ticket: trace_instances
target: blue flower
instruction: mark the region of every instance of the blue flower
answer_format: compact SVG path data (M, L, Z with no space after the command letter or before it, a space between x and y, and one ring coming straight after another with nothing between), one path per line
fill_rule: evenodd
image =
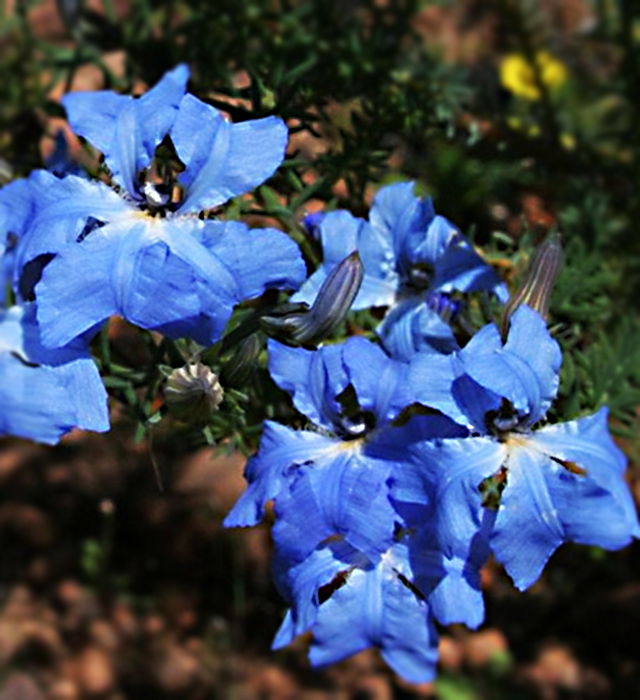
M490 548L521 591L536 581L550 556L561 543L569 541L618 550L640 535L640 527L631 495L624 480L625 458L608 433L606 408L591 416L561 424L533 428L543 420L557 392L561 359L560 348L550 335L540 315L523 305L513 315L506 344L494 325L483 328L464 349L450 356L417 357L411 364L409 376L415 399L444 413L473 432L471 437L426 442L412 446L422 483L436 484L435 497L439 507L438 536L444 551L463 550L487 523ZM405 500L420 502L423 487L410 480L399 487ZM429 378L437 376L443 385L448 371L452 384L452 393L430 391Z
M12 435L52 444L74 427L105 432L109 427L106 393L97 368L91 357L87 344L79 339L63 347L53 350L42 347L33 304L22 307L15 306L0 312L0 435Z
M44 261L33 284L44 345L58 348L116 313L141 327L160 330L171 336L188 335L207 345L218 339L236 303L272 287L296 288L305 277L305 267L297 246L283 233L274 229L250 229L239 223L223 223L199 217L198 213L254 188L274 172L283 159L287 140L286 124L274 117L231 125L216 109L185 93L188 71L183 65L168 73L155 87L138 99L109 92L73 93L62 98L73 129L103 152L113 185L69 175L61 180L41 171L30 178L36 207L18 247L17 280L21 280L30 261ZM155 149L168 135L184 168L174 181L171 174L164 177L154 159Z
M390 359L376 346L362 338L351 338L344 344L323 347L316 351L293 348L269 340L269 371L278 385L292 395L293 404L315 427L313 431L297 431L270 421L266 421L259 454L248 463L246 474L250 486L226 519L228 526L255 525L263 516L266 503L275 498L277 503L307 471L314 487L330 489L343 478L347 489L364 488L373 491L383 489L390 467L370 460L367 455L380 430L398 416L404 407L401 388L408 368ZM393 536L393 511L384 509L374 517L358 512L352 514L354 533L366 532L371 526L377 532L380 527L386 528L388 542ZM324 538L322 521L333 507L339 511L343 506L339 491L327 491L321 501L328 513L319 516L317 542ZM325 468L332 470L330 478L322 479ZM358 508L367 509L366 503Z
M491 268L475 251L449 221L435 214L430 200L421 200L413 194L413 182L382 187L374 200L368 221L356 218L346 211L331 212L318 220L314 218L311 227L323 244L324 262L291 300L311 303L330 270L354 250L358 250L364 266L365 276L359 293L352 308L356 310L376 306L389 306L389 312L379 328L378 333L386 350L397 359L408 361L417 351L450 353L458 348L453 332L446 321L458 310L449 296L454 292L492 291L504 302L507 297L506 289Z

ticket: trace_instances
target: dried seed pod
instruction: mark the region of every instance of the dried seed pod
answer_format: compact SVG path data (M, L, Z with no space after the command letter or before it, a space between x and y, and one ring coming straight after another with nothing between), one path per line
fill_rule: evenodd
M175 416L186 420L207 418L216 411L223 398L224 393L217 376L207 365L197 362L191 362L173 371L167 380L164 392L166 406Z

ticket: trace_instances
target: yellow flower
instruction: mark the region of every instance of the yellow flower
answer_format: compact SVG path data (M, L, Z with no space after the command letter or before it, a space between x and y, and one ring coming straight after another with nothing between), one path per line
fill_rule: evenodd
M521 54L509 54L503 58L500 67L500 81L503 86L517 96L534 101L540 99L540 91L535 79L534 66ZM546 51L540 51L535 54L535 63L540 73L541 83L551 90L560 87L567 79L566 65Z

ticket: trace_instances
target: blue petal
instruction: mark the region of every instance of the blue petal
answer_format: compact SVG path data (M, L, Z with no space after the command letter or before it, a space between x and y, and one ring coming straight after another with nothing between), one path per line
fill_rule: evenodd
M497 473L506 460L507 452L504 446L493 439L482 437L456 438L417 443L411 446L413 468L422 476L424 488L436 491L432 501L436 504L436 525L438 541L444 555L449 558L456 557L466 561L470 556L474 539L483 526L485 509L482 505L482 498L479 487L483 480ZM401 492L406 500L412 495L406 486ZM401 484L401 474L396 473L394 478Z
M249 487L234 506L224 521L225 527L252 526L262 520L266 503L286 492L295 478L301 465L323 464L327 458L336 448L336 441L314 433L303 431L295 431L272 421L265 421L258 454L248 461L245 474Z
M370 306L387 305L394 299L397 282L392 242L385 233L378 230L359 218L354 217L347 211L337 211L327 214L321 221L320 228L324 259L323 266L329 271L353 251L358 250L364 269L365 276L361 288L353 306L355 310Z
M624 476L626 460L623 454L613 441L607 427L607 408L602 408L597 414L578 420L546 427L531 435L530 442L552 457L574 463L578 468L586 471L586 476L574 475L556 463L550 465L555 475L562 485L578 484L586 480L602 489L592 506L599 509L598 515L588 513L588 503L579 501L576 493L566 492L566 498L571 498L559 512L563 512L563 519L569 539L610 549L616 549L629 543L632 537L640 537L640 529L635 505Z
M401 390L406 381L408 368L385 355L380 347L361 337L351 337L343 345L343 356L349 379L355 390L360 408L374 412L377 427L393 420L407 405Z
M269 370L274 380L283 389L291 394L296 408L316 424L330 430L340 429L342 408L336 398L350 384L354 387L360 408L373 413L378 427L394 419L411 401L404 401L407 367L387 357L379 347L362 338L349 338L344 344L323 347L316 351L309 351L299 348L290 348L273 341L269 342L270 357Z
M466 418L466 424L481 434L487 433L486 415L488 411L497 410L501 405L503 396L478 382L467 373L468 366L473 370L478 366L492 368L492 359L502 350L502 340L496 327L492 323L479 330L461 351L451 356L452 366L455 378L451 390L457 407Z
M364 268L364 279L354 306L357 309L366 308L372 306L388 306L394 302L399 284L399 278L393 246L393 241L389 241L385 234L373 226L365 223L359 232L358 249Z
M80 341L52 352L41 345L33 307L12 307L0 315L0 434L9 434L51 444L56 443L62 435L75 427L105 432L109 427L106 392L102 384L99 373L86 345Z
M488 324L475 333L459 354L460 358L463 362L469 357L476 355L490 355L502 350L503 344L500 334L497 328L494 324Z
M563 525L549 489L548 482L550 459L525 442L509 445L509 458L507 464L507 483L500 500L494 533L491 539L491 546L496 557L504 567L518 589L524 590L537 580L549 558L565 538Z
M435 311L431 310L422 298L411 298L402 301L390 310L376 330L386 351L395 359L408 363L418 353L436 353L449 354L459 349L453 331L450 326L441 319Z
M31 220L33 211L33 202L32 183L26 178L9 183L0 189L0 306L5 303L5 295L9 288L13 277L16 263L16 248Z
M124 317L141 327L157 329L175 338L168 324L195 318L202 314L208 318L202 330L210 337L200 337L206 346L220 336L237 300L240 296L236 281L230 271L216 256L209 254L193 234L194 222L183 221L176 217L163 223L151 223L141 234L137 244L132 243L130 259L136 255L135 266L125 272L122 277L125 282L126 297L122 299L121 312Z
M323 264L328 270L332 268L357 249L361 230L366 223L362 219L355 217L347 211L340 211L330 212L323 217L319 224L321 241L323 250Z
M408 446L405 464L394 469L391 482L391 493L408 529L406 540L416 584L428 601L437 619L444 624L459 622L475 628L484 620L484 607L480 583L480 571L489 553L489 536L493 527L494 513L483 508L479 486L483 480L497 472L506 457L506 452L500 444L488 438L452 438L412 442Z
M441 624L461 623L471 628L476 628L484 621L484 604L481 587L481 569L487 559L490 552L488 535L493 524L493 513L487 510L483 513L481 526L466 546L448 556L444 555L439 543L437 529L438 509L428 508L420 508L423 512L420 518L413 517L407 524L411 533L406 539L406 543L409 548L411 567L414 572L416 585L428 601L435 617Z
M239 289L237 302L259 296L268 288L297 288L306 277L306 267L297 244L281 231L269 228L263 229L249 229L246 225L239 222L221 222L207 221L199 236L201 243L217 257L231 273Z
M442 625L463 624L471 629L477 629L485 620L485 609L481 583L481 569L486 561L489 552L488 539L487 544L477 547L484 554L471 556L469 561L459 557L442 557L440 553L435 553L435 558L442 558L440 564L445 572L435 582L430 577L423 580L420 575L420 567L424 566L425 562L412 561L412 566L419 572L416 578L416 583L419 588L429 590L428 601L435 619ZM426 552L420 554L425 557ZM483 542L479 537L478 542Z
M626 545L640 532L634 505L621 473L622 457L606 432L606 411L586 419L544 429L527 438L512 438L508 444L509 454L507 484L502 496L492 540L492 548L498 560L502 562L517 587L523 590L537 580L551 554L566 540L616 549ZM573 473L569 465L563 465L556 460L572 461L577 468L586 470L586 474Z
M82 244L65 246L62 251L43 271L42 278L35 288L38 302L38 321L41 327L42 341L46 347L58 347L66 344L86 331L120 311L120 297L126 293L126 288L114 288L113 281L128 277L135 260L129 256L135 251L144 223L133 223L128 221L104 227L86 239ZM116 242L119 237L122 241L125 255L119 260L120 247Z
M70 126L76 134L86 139L96 148L106 154L112 150L113 146L114 127L119 113L126 104L133 101L131 97L104 90L105 91L80 91L67 94L62 97L61 102L65 108Z
M377 566L354 570L349 574L346 584L339 588L319 609L316 623L312 626L313 642L308 656L314 665L326 665L340 660L370 646L380 647L382 657L400 675L412 683L428 682L434 678L437 658L437 638L428 605L407 584L411 579L411 572L406 560L406 549L397 544Z
M217 206L240 194L250 191L262 183L274 173L284 158L288 135L287 128L283 121L275 117L271 117L234 124L230 123L215 109L191 95L185 95L180 105L180 112L171 130L171 137L179 157L186 167L180 178L186 189L186 197L180 207L179 212L196 212Z
M512 315L505 351L513 354L525 362L533 370L540 391L535 393L541 396L532 414L539 417L544 416L557 394L559 383L559 376L562 360L562 354L559 344L550 334L542 317L530 307L523 305Z
M36 171L30 178L31 195L33 202L29 226L20 240L16 250L16 264L14 286L18 291L20 279L26 264L45 254L56 254L69 244L74 243L81 237L90 217L101 222L117 221L130 214L132 209L125 201L103 183L89 181L72 175L60 179L44 171Z
M274 229L250 229L240 222L197 222L189 217L176 216L166 221L164 237L169 255L163 265L162 277L155 269L147 278L152 286L146 291L140 290L140 298L149 300L148 306L152 309L160 297L170 297L181 303L189 298L195 300L191 310L184 308L181 312L176 308L172 314L173 320L151 322L149 314L138 314L136 323L153 323L153 327L170 337L190 337L206 347L219 339L236 304L259 295L269 288L296 288L305 277L305 266L297 245L282 232ZM180 269L175 273L170 270L171 260ZM166 319L168 309L162 309Z
M213 271L217 279L215 299L210 302L230 315L233 303L223 285L233 288L233 279L222 265L206 255L206 251L189 232L190 222L173 222L126 216L95 231L80 243L66 246L46 268L36 290L39 307L38 318L42 327L43 341L46 346L62 345L115 313L143 328L159 328L162 324L196 315L201 309L200 288L195 282Z
M140 157L152 159L155 149L169 132L178 115L178 110L184 97L189 76L189 70L186 65L182 64L165 74L159 82L135 101L137 114L137 125L142 146Z
M444 415L414 415L405 423L400 426L394 426L373 435L366 445L365 452L368 458L385 462L391 466L391 475L389 483L391 497L396 501L435 505L435 479L428 480L420 464L422 459L420 443L448 438L467 437L468 431Z
M7 243L7 238L10 233L18 239L22 236L29 224L33 210L34 201L33 181L35 173L28 179L20 179L7 184L0 189L0 252L2 252Z
M293 294L290 300L293 303L305 303L310 307L315 300L322 285L328 277L327 271L322 264L301 286L299 290ZM353 304L351 308L353 309Z
M320 241L320 223L327 214L323 211L315 211L317 212L312 212L304 216L302 222L303 227L308 235L315 241Z
M396 270L400 273L407 272L409 266L416 261L415 252L423 241L427 230L435 215L431 199L420 200L414 193L414 182L391 184L380 189L376 195L372 206L369 218L372 227L378 231L380 236L385 238L394 252Z
M171 130L171 137L179 157L183 163L187 166L181 177L181 181L185 188L191 188L195 180L210 158L212 149L215 145L219 151L223 150L223 146L228 147L230 125L225 119L222 113L191 95L187 93L181 101L179 115ZM220 165L223 166L226 155L226 149L216 157Z
M482 329L458 356L464 372L478 384L494 394L510 401L520 415L528 416L528 424L532 425L543 417L557 393L561 360L561 353L558 345L551 337L544 322L538 314L524 305L514 315L507 342L504 347L497 347L499 335L495 326L488 326Z
M140 260L126 313L129 320L145 328L153 328L172 338L189 337L206 346L210 345L220 338L236 304L250 297L257 296L269 287L294 286L302 276L297 248L276 231L258 231L254 240L246 226L238 223L203 223L191 218L175 216L150 229L148 239L140 249ZM256 270L255 256L245 261L234 246L238 246L247 252L261 243L271 245L281 256L275 265Z
M113 180L122 186L133 196L138 196L136 185L137 176L138 172L148 166L152 158L152 154L147 153L143 145L137 121L138 116L134 99L128 99L121 107L116 117L114 127L113 140L108 153L105 153L105 162L111 171Z
M301 348L290 348L270 339L268 346L269 350L269 372L276 383L284 390L291 394L295 407L317 425L329 430L334 430L334 421L338 408L335 397L343 391L349 383L349 378L343 365L342 346L328 346L315 351L308 351Z
M394 266L393 251L391 243L365 221L355 217L345 211L336 211L325 215L319 224L323 250L323 263L297 293L292 297L292 301L302 301L312 305L321 285L333 268L351 253L358 249L364 269L363 281L352 307L353 311L376 306L385 306L393 303L398 281Z
M277 650L292 643L298 635L306 631L306 628L315 621L315 616L310 619L305 618L299 628L296 623L292 609L286 611L285 617L273 640L271 650ZM313 608L314 612L317 609Z
M106 91L69 93L62 98L62 103L67 111L69 122L74 131L88 140L105 155L105 160L115 181L135 196L135 179L138 172L149 165L153 158L155 149L169 131L178 113L178 106L185 92L189 74L187 66L181 65L166 74L157 85L138 99Z
M489 402L485 408L495 408L494 404L499 405L502 397L508 399L519 413L529 414L531 403L539 403L540 393L536 375L531 367L517 356L506 354L501 346L497 349L490 351L493 341L498 335L497 329L492 325L482 329L474 338L474 342L467 345L458 355L461 366L461 371L474 381L475 386L469 385L469 393L481 394L483 388L497 397L494 401ZM473 415L474 422L477 426L479 416ZM464 403L464 398L461 394L459 400ZM476 398L470 395L469 400Z
M311 276L291 298L291 302L303 302L311 306L315 300L322 285L331 271L343 260L358 248L358 239L360 230L365 223L362 219L355 218L348 211L336 211L324 215L318 224L323 250L323 262ZM357 310L367 305L360 306L360 296L364 287L361 286L359 293L351 308Z
M450 246L459 241L466 243L454 225L442 216L438 215L430 219L427 226L423 228L421 238L414 238L414 247L410 254L412 263L420 263L429 265L437 275L440 263Z
M491 545L497 560L501 562L518 589L524 590L537 580L550 556L565 539L565 532L557 506L549 489L550 459L523 440L509 446L507 482L502 494Z
M271 648L276 649L291 643L298 635L308 631L316 620L320 604L320 590L334 581L337 576L345 574L357 566L368 564L367 559L343 541L334 541L312 553L309 557L297 566L291 566L289 560L283 560L276 549L272 566L275 583L280 593L292 606L276 635Z
M346 443L342 449L327 457L324 464L305 467L304 471L283 496L276 501L276 521L272 532L280 557L294 565L308 557L315 548L330 538L340 537L371 560L385 550L393 543L396 515L388 499L386 484L390 467L383 463L369 461L355 445L351 450Z
M408 405L415 402L440 411L460 425L466 426L469 422L466 412L460 408L454 397L453 390L453 384L456 379L455 366L452 356L435 354L417 353L409 364L407 379L403 392L403 397Z
M496 411L501 407L503 396L487 389L466 374L462 374L455 379L452 385L452 394L456 404L467 420L465 424L479 434L489 434L492 428L488 423L487 418L488 411Z
M7 301L6 298L7 291L9 290L11 281L13 274L15 262L15 256L13 251L2 252L0 248L0 308L5 306Z
M504 286L500 279L491 267L447 220L442 217L436 217L430 227L428 235L438 242L437 260L433 263L435 271L435 276L433 282L433 288L444 292L450 292L456 290L463 292L488 291L497 291L499 298L504 299Z

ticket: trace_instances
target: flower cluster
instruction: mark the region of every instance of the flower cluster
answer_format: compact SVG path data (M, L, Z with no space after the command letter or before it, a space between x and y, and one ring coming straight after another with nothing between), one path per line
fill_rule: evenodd
M463 349L450 354L417 353L410 363L401 363L360 337L313 351L270 344L270 373L280 387L290 393L295 407L310 420L310 430L296 431L276 423L266 422L259 453L247 465L248 489L228 516L227 526L252 525L264 516L266 502L274 501L275 580L291 608L275 640L276 648L308 630L314 635L309 658L315 663L328 663L372 645L379 647L385 659L400 675L420 683L434 676L437 641L433 622L462 623L475 628L485 619L479 571L492 552L520 590L532 585L555 549L567 540L616 550L640 535L640 528L632 498L623 478L625 459L607 432L605 408L594 415L564 424L541 425L557 391L561 354L539 314L525 305L514 312L506 343L493 323L481 329Z
M219 111L186 92L188 70L180 65L139 99L109 92L73 93L62 99L73 130L102 152L108 172L108 182L67 173L61 177L47 171L35 171L28 179L14 182L0 191L0 241L3 247L2 288L11 287L16 302L0 326L3 371L10 377L5 385L13 400L3 404L2 412L37 412L42 423L21 423L12 419L3 431L51 443L72 427L108 430L106 394L94 390L99 377L95 366L83 369L93 373L91 381L74 383L76 374L59 380L79 405L91 404L93 410L76 408L76 419L59 415L60 405L40 390L54 370L57 377L68 362L88 355L88 342L104 321L115 314L142 328L156 330L171 338L189 337L207 346L219 339L236 305L273 287L296 289L306 276L305 264L294 241L276 229L251 229L239 222L206 218L200 214L256 187L272 174L283 160L287 139L286 124L274 117L232 125ZM30 389L19 391L13 346L20 343L12 329L19 322L23 327L22 335L36 336L38 352L23 351L25 381ZM169 142L179 159L182 171L168 167L158 151Z
M277 648L310 631L312 663L327 664L374 645L397 672L413 682L430 681L437 661L436 623L478 626L485 619L480 570L492 553L520 590L532 585L559 544L571 541L616 550L640 535L637 513L624 479L625 459L607 431L607 410L563 424L546 419L558 391L561 350L547 328L543 310L560 256L557 241L544 250L525 286L509 303L501 330L491 323L464 338L452 325L474 292L490 293L507 302L506 287L470 243L406 183L380 188L367 221L340 210L308 219L306 228L322 243L323 263L309 278L299 248L284 232L215 217L212 209L256 187L273 174L284 158L288 129L276 116L232 125L218 110L187 93L188 70L180 65L139 99L107 92L69 94L63 100L72 128L105 156L100 179L73 170L39 171L0 190L0 278L4 308L0 313L0 432L53 444L71 428L108 430L107 395L89 349L92 337L115 314L142 328L209 346L247 340L258 327L268 334L268 370L275 383L291 397L296 428L272 420L265 422L259 450L246 466L247 489L226 518L226 526L254 526L273 508L274 578L290 608L273 644ZM192 361L167 373L165 403L182 417L224 409L225 383L205 365ZM358 335L325 345L321 340L338 328L349 309L385 308L377 343ZM287 305L271 307L256 322L224 334L235 306L270 289L298 290Z

